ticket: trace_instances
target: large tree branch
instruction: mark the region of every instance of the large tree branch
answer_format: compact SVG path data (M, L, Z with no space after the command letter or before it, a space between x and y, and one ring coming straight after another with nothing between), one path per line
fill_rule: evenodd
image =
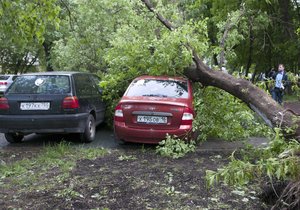
M60 0L61 4L65 7L68 14L70 27L73 31L74 30L73 23L73 16L71 10L69 6L64 0Z
M144 3L149 10L150 12L154 13L159 21L166 27L171 31L172 31L176 28L170 23L172 22L170 22L157 12L155 10L151 2L149 1L151 0L142 0L143 3L144 1Z
M200 57L194 49L189 43L185 43L185 45L188 49L192 51L193 56L193 60L196 66L197 67L190 67L185 70L185 75L191 80L195 82L199 82L205 85L213 86L222 89L243 101L254 111L260 115L266 122L266 123L272 127L281 125L283 127L290 127L295 125L294 117L295 119L296 117L299 123L299 118L295 115L289 112L279 105L264 91L260 89L247 80L241 79L236 78L228 74L221 71L216 71L212 70L206 65L204 63ZM142 0L145 4L149 11L155 14L158 20L170 30L174 28L171 23L162 16L155 11L150 1L151 0ZM296 137L300 138L300 128L298 128L295 134Z

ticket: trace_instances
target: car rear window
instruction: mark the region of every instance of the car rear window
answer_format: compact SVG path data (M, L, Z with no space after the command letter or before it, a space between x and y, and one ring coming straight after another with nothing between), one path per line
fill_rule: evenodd
M136 80L132 82L126 95L129 96L140 96L159 97L182 98L188 98L188 86L187 81L169 80L144 79L139 79L141 80Z
M69 77L64 75L24 75L16 78L15 82L11 85L7 93L14 94L62 94L69 93L70 91L70 84Z
M10 76L0 75L0 80L7 80L9 77Z

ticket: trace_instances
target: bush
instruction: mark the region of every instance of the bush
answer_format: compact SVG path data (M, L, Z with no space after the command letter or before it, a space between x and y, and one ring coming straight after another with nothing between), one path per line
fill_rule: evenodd
M193 141L187 142L178 138L175 136L173 136L173 137L167 134L166 139L160 142L158 146L156 148L156 152L163 156L170 157L176 159L185 156L187 153L196 151L195 150L195 142Z

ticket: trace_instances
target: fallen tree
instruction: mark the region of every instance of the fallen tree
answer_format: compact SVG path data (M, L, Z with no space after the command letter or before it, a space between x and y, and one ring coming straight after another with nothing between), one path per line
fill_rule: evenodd
M189 43L183 43L187 48L192 51L193 59L195 65L186 69L185 74L188 78L194 82L199 82L205 86L213 86L221 89L229 93L243 101L245 103L254 111L263 118L266 123L271 127L287 128L296 127L292 135L285 135L285 137L291 137L296 138L299 142L300 138L300 130L299 126L300 122L299 118L292 110L288 110L276 103L266 92L252 84L251 82L244 79L239 79L221 71L216 71L209 68ZM288 185L284 185L279 196L273 186L272 180L267 186L273 189L265 196L272 197L274 193L277 195L277 200L272 209L299 209L300 205L299 195L300 191L299 176L294 180L290 181ZM159 21L171 31L175 30L171 23L160 14L156 12L151 3L150 0L141 0L149 10L150 12L154 13ZM299 161L299 156L295 161Z
M292 110L286 109L278 104L263 90L259 88L254 85L249 81L244 79L236 78L229 74L225 73L221 71L217 71L213 70L206 65L198 54L189 43L184 43L185 47L191 51L193 55L194 65L185 69L185 74L191 81L195 82L199 82L205 86L213 86L221 89L229 93L243 101L245 103L254 111L271 127L292 128L296 128L293 134L286 135L286 137L292 137L300 140L300 128L298 125L300 121L298 116L293 113ZM167 28L172 32L175 28L170 21L166 19L160 14L156 12L150 0L142 0L142 1L150 12L154 13L157 19Z

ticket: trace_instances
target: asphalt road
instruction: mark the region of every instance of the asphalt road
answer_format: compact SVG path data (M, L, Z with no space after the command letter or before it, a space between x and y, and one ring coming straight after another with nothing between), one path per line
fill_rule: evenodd
M4 134L0 133L0 150L19 151L34 151L44 147L44 146L51 145L61 142L63 140L70 142L72 146L95 147L101 147L109 149L135 149L143 147L155 149L156 145L129 144L123 145L119 145L114 139L113 131L105 127L97 127L96 137L94 141L90 143L81 143L80 141L76 140L76 136L62 135L42 135L32 134L25 136L25 139L21 143L17 143L13 144L9 143L5 140ZM202 142L198 145L197 150L202 151L222 151L226 150L229 151L233 151L237 149L245 147L245 143L250 144L256 147L266 146L268 142L267 138L252 137L245 141L236 141L230 142L219 139L209 139L204 142Z
M63 139L67 141L71 142L71 144L80 145L82 145L86 147L98 147L111 148L115 148L119 146L114 140L113 131L105 127L99 126L97 130L96 136L94 141L90 143L83 144L77 140L76 136L64 135L48 135L32 134L25 136L24 140L20 143L10 144L12 143L7 142L3 133L0 133L0 149L10 149L22 147L29 148L36 148L41 147L62 141Z

